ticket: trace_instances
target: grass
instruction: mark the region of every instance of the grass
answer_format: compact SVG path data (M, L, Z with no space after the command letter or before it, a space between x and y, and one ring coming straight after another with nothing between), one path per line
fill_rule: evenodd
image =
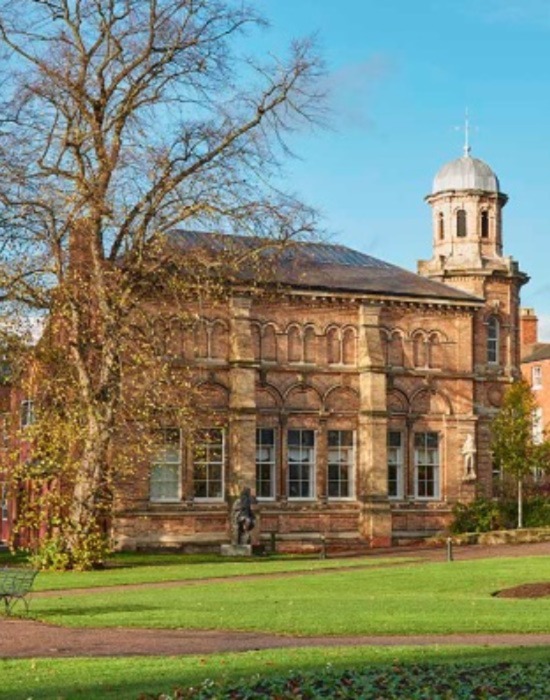
M448 664L458 664L466 670L482 664L496 665L503 662L547 664L550 659L550 648L523 648L519 649L451 646L414 648L400 647L344 647L289 649L207 656L94 659L44 659L0 661L0 698L8 700L78 700L137 700L142 693L156 694L172 692L175 687L196 686L208 678L220 681L236 681L260 675L267 678L299 670L303 672L323 670L329 664L336 669L378 667L391 673L395 665L430 664L442 664L442 677Z
M486 632L550 632L550 599L526 600L494 598L494 591L522 583L550 580L550 558L538 557L432 563L362 558L357 560L269 559L236 562L212 558L163 555L159 558L139 556L116 557L109 570L84 574L41 574L42 587L54 589L50 597L34 597L31 608L33 617L70 626L110 626L252 630L304 635L357 634L412 634ZM522 663L524 677L529 677L529 663L548 664L550 648L422 647L336 647L287 649L207 656L8 660L0 661L0 697L11 700L42 699L126 700L147 693L154 695L198 684L209 678L219 682L286 675L294 671L322 673L328 663L337 669L362 669L374 665L391 673L395 664L408 665L414 675L413 664L463 664L466 675L479 664ZM162 589L99 590L95 593L55 594L55 589L175 580L195 580L194 585L172 585ZM237 578L244 573L281 573L287 571L299 572L291 577ZM228 577L220 581L197 580L211 576ZM329 568L343 565L349 567L338 571Z
M375 634L391 634L550 632L550 599L531 600L496 598L492 594L500 589L523 583L550 579L550 558L532 557L440 563L405 564L379 568L358 568L313 575L204 582L191 586L170 586L160 592L158 588L109 591L71 596L67 594L44 598L36 597L32 604L33 615L46 621L74 627L132 627L243 630L302 635Z
M105 569L83 572L74 571L64 572L42 572L35 582L35 591L56 590L63 590L161 582L198 580L208 578L227 578L251 575L273 574L290 572L328 570L342 567L347 568L392 565L399 561L394 558L369 557L320 559L305 556L232 559L215 555L148 554L120 553L112 556L108 561ZM22 555L11 555L0 552L0 566L18 566L25 565L26 561ZM415 561L412 557L407 561ZM400 562L408 560L400 558Z

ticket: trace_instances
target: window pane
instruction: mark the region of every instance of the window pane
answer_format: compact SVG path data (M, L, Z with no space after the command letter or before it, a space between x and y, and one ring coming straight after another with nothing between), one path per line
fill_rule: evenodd
M401 432L394 431L390 431L388 434L388 442L389 446L394 447L401 447L401 444L402 436Z
M288 444L289 446L293 445L300 445L301 431L297 430L289 430L288 433Z
M388 443L387 453L388 463L388 496L392 498L402 498L404 494L403 489L404 478L403 477L404 468L403 464L402 433L399 431L389 431L387 439Z
M275 455L275 430L271 429L261 428L256 430L256 488L257 496L261 498L275 498L275 468L276 464Z
M287 471L288 477L288 494L290 498L310 498L313 494L313 486L315 462L315 452L314 448L315 438L315 433L311 430L289 430L287 435L288 445L287 453L288 459Z
M181 481L180 468L181 464L180 431L176 428L161 429L155 434L158 446L152 457L150 473L150 499L154 501L178 501L181 497Z
M194 498L214 499L223 498L224 450L224 435L223 430L215 428L197 430L195 437L193 466Z
M335 498L348 498L352 496L352 489L354 481L354 476L355 456L353 447L354 445L354 431L328 431L328 442L329 446L328 455L328 496Z
M432 432L418 433L414 437L415 449L415 488L417 497L422 498L439 498L439 437L438 433Z

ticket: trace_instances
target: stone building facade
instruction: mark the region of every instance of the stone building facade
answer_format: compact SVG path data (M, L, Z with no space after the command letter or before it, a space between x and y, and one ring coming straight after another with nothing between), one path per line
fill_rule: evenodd
M490 452L490 421L499 408L506 386L520 375L519 292L527 277L513 260L503 254L503 209L507 199L489 165L466 154L442 167L426 200L433 212L433 256L419 263L417 275L343 246L314 243L292 244L278 259L273 271L278 287L277 294L258 294L251 278L233 287L225 302L190 304L187 322L175 315L161 298L151 300L145 312L154 325L159 355L168 362L173 379L168 403L182 402L190 379L199 397L192 440L185 422L175 418L164 422L157 450L140 458L129 475L119 486L112 535L116 548L214 548L229 541L231 503L246 486L256 495L256 542L271 542L275 536L279 549L319 548L321 540L336 548L378 547L421 538L446 529L454 503L492 492L494 475ZM175 231L174 245L224 254L224 246L234 246L236 238ZM17 503L9 501L0 471L0 540L8 538ZM18 390L0 397L22 421L31 420L32 400Z
M446 529L453 504L492 490L489 423L499 406L506 386L520 375L519 289L528 279L511 258L503 255L502 211L507 199L490 167L467 153L440 169L428 200L433 217L433 258L419 263L417 275L342 246L308 243L293 245L275 271L281 288L276 298L253 295L242 285L225 304L197 307L193 324L181 324L153 304L150 312L158 317L159 338L170 330L172 365L190 371L201 391L200 426L188 446L183 425L166 425L163 446L140 465L121 490L113 532L117 548L215 546L228 541L230 502L244 487L250 487L257 498L257 540L268 541L275 535L279 546L296 549L317 546L321 538L337 546L379 546L424 537ZM180 245L209 247L208 234L175 233Z

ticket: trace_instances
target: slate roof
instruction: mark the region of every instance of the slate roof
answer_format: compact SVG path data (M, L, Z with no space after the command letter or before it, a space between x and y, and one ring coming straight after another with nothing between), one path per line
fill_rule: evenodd
M550 359L550 343L538 343L534 345L529 354L528 354L520 360L522 363L526 363L537 362L545 360Z
M274 279L280 284L302 289L363 294L379 294L391 297L410 297L437 302L463 302L469 305L482 304L483 300L448 285L433 281L369 255L342 245L312 242L292 242L279 252L275 242L273 246L268 246L263 254L268 257ZM239 236L178 230L171 233L169 239L179 248L197 248L221 255L266 245L265 240ZM243 270L242 278L250 278L250 274Z

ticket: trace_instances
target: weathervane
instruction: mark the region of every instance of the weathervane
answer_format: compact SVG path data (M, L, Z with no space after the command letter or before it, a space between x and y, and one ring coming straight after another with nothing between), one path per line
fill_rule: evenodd
M464 131L464 136L463 157L467 157L471 154L470 136L471 132L471 128L468 107L465 110L464 127L456 126L455 129L457 131Z
M465 110L465 117L464 132L465 136L464 149L464 157L469 156L471 149L469 141L470 133L470 127L468 107Z

